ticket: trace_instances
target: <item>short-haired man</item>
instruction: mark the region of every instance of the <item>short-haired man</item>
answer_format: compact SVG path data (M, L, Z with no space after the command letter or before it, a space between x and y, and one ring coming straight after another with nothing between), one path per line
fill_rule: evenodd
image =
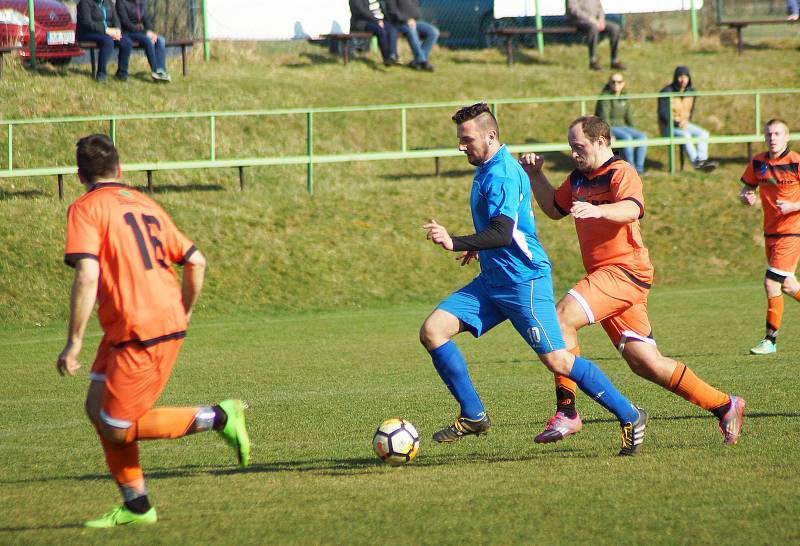
M610 146L610 129L607 123L594 115L577 118L569 127L568 139L577 167L556 190L542 171L543 158L530 153L520 160L529 177L532 191L540 207L547 216L557 220L571 214L574 220L584 266L587 273L557 304L558 318L567 347L573 354L580 354L576 330L599 321L634 373L659 385L714 414L718 418L725 444L735 444L740 434L745 403L744 399L723 393L701 380L684 364L661 355L653 338L647 311L647 298L653 279L653 267L641 235L639 220L645 215L642 182L632 165L614 156ZM575 407L575 383L569 378L556 374L557 409L542 433L535 438L536 443L555 442L580 431L582 423Z
M156 510L149 503L138 451L138 440L176 438L201 431L215 430L236 450L241 466L249 464L250 445L241 400L226 400L215 406L152 408L169 379L203 283L206 261L196 247L179 231L168 214L150 198L121 183L119 155L110 139L104 135L91 135L77 141L78 176L87 191L68 208L65 262L76 269L71 292L68 338L55 366L60 374L75 375L86 327L96 300L99 304L98 317L104 333L91 369L85 409L99 436L109 469L121 492L123 504L84 525L94 528L157 522ZM171 264L183 265L183 286L178 283Z
M763 229L765 240L767 263L764 285L767 297L766 333L764 339L750 350L750 354L761 355L775 353L777 336L781 325L784 308L783 293L800 302L800 285L795 275L800 255L800 154L788 149L789 133L787 124L778 118L766 122L764 132L767 151L756 155L751 159L741 178L744 184L739 195L741 202L752 207L756 201L755 192L758 188L763 210Z
M530 187L524 171L500 141L497 122L485 102L460 109L452 118L456 124L459 148L475 168L470 203L475 233L467 236L451 236L445 228L433 220L423 226L432 242L449 251L462 252L462 265L479 256L481 272L474 280L445 299L425 320L420 331L420 341L429 353L436 370L460 406L460 413L454 423L435 433L432 438L438 442L454 442L466 435L479 435L490 431L491 423L469 376L465 360L451 338L466 330L476 338L508 319L549 370L571 377L582 390L615 415L622 427L622 443L619 455L635 455L642 445L647 421L647 413L626 400L593 362L566 351L558 325L553 298L550 262L536 235L535 221L530 204Z

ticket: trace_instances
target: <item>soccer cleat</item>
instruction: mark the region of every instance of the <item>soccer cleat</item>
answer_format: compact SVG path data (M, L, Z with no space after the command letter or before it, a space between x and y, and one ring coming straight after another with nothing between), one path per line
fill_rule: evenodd
M97 519L86 521L84 525L89 528L110 528L125 525L148 524L153 524L157 522L157 516L155 508L151 507L148 511L143 514L137 514L131 511L122 504L113 508L101 517Z
M776 344L768 339L764 339L754 347L750 349L750 354L757 355L762 355L775 353L777 350Z
M637 407L639 415L635 422L622 425L621 430L621 449L618 454L620 456L633 456L637 454L644 440L645 431L648 420L648 415L644 409Z
M548 421L543 431L533 439L535 443L548 443L560 441L568 436L578 433L582 428L582 422L579 414L576 413L576 418L568 418L562 411L557 411L555 415Z
M249 466L250 449L250 441L245 422L244 410L247 406L240 400L234 400L231 399L220 402L219 406L225 413L227 417L227 421L225 427L218 432L230 446L237 450L238 461L243 468Z
M454 423L433 434L433 440L440 443L450 443L460 440L463 436L470 435L480 435L488 433L491 429L491 422L488 415L484 415L480 420L472 420L459 416Z
M724 437L724 445L735 445L739 438L743 422L743 415L746 405L746 401L742 398L730 394L730 408L719 422L719 427Z

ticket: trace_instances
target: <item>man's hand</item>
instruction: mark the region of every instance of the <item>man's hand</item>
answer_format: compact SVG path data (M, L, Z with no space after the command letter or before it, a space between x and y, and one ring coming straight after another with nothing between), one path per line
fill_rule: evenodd
M148 38L154 45L157 41L158 37L157 33L156 33L152 31L147 31L146 35L147 35Z
M121 40L121 30L117 28L112 27L108 27L107 29L106 27L106 34L110 36L114 41L118 41Z
M56 365L56 369L61 376L68 374L73 377L77 371L81 366L77 359L82 347L82 342L72 342L68 341L61 353L58 357Z
M532 177L542 172L544 161L543 157L530 152L529 154L524 154L518 161L528 175Z
M606 26L606 22L604 18L600 18L597 21L598 32L602 32L605 30Z
M410 28L414 28L416 27L416 23L415 19L411 18L412 19L408 19L406 23L409 27Z
M755 191L745 185L740 192L739 197L740 201L743 205L752 206L755 204L756 200Z
M800 210L800 202L788 201L777 199L776 204L779 210L782 215L786 215Z
M587 202L575 201L571 207L570 212L575 219L603 218L604 216L602 209L597 206Z
M441 246L447 250L453 251L453 243L452 239L444 227L437 223L435 219L432 219L421 227L426 230L427 239L432 241L433 243Z
M478 251L464 251L455 259L461 261L461 266L465 266L474 261L479 261Z

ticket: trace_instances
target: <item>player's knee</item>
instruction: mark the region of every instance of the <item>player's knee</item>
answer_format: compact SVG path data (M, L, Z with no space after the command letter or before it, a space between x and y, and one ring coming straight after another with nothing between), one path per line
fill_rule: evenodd
M437 343L441 337L437 330L429 319L422 324L419 333L420 342L429 352L438 346Z
M127 429L123 429L112 427L104 423L99 427L99 431L102 437L111 443L117 445L123 445L126 441L127 433Z
M569 376L574 358L569 352L564 349L545 354L539 355L542 362L551 372L566 376Z

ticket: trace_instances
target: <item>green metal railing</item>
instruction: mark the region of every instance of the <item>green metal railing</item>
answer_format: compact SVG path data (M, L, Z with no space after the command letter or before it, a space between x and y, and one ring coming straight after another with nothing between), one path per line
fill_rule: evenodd
M438 175L439 158L463 155L455 147L408 150L408 112L430 109L458 108L471 101L433 103L296 109L135 114L8 120L0 120L0 126L5 125L7 132L7 161L4 169L0 169L0 178L58 176L59 196L63 199L63 175L76 175L77 169L73 166L55 166L15 168L14 163L14 129L22 126L107 122L110 137L116 142L117 126L130 121L153 120L205 119L208 123L208 152L206 158L178 161L160 161L124 164L125 172L147 172L148 188L152 190L152 173L156 171L189 169L238 168L240 187L244 190L245 168L272 165L306 165L307 192L314 193L314 166L318 164L369 161L434 158ZM305 154L266 157L218 158L216 128L218 120L234 117L283 116L288 115L305 116ZM314 148L314 116L326 114L395 111L399 114L399 150L333 154L317 154ZM709 144L762 142L763 138L761 112L761 101L764 96L800 94L800 89L742 90L697 92L680 96L719 97L752 96L754 103L752 133L744 134L711 135L708 139ZM487 101L502 125L502 107L510 105L534 105L562 103L575 103L580 116L586 114L590 102L616 99L613 95L539 98L497 99ZM690 142L700 142L698 138L681 138L674 136L671 127L669 136L633 141L617 141L615 147L635 147L643 144L651 147L668 146L669 171L675 173L675 147ZM506 141L509 151L513 153L570 151L568 145L564 140L556 142L514 144ZM669 93L626 94L627 100L643 100L674 96Z

